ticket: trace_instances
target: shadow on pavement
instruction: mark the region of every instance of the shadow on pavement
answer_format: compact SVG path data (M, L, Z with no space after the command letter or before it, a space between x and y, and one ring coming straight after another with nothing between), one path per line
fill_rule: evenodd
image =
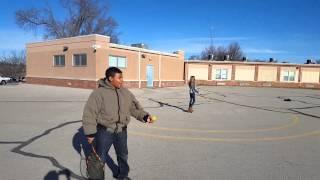
M44 180L59 180L59 178L61 175L66 177L67 180L70 180L71 172L67 169L63 170L55 171L54 170L47 173L47 174L44 178ZM65 179L64 177L63 179Z

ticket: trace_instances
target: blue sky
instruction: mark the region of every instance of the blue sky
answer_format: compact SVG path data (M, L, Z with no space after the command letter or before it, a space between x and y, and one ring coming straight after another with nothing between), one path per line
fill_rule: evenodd
M200 54L201 50L210 44L210 29L212 29L213 35L213 42L216 46L223 45L227 45L232 42L238 42L249 59L267 59L271 57L282 61L286 60L292 62L303 63L307 58L320 59L320 0L269 0L267 1L257 0L164 0L109 0L110 8L110 15L114 17L119 23L120 40L121 44L128 44L140 42L148 44L150 48L170 52L180 49L185 50L186 58L191 55L195 55ZM42 39L41 30L36 34L19 29L15 23L14 16L14 12L18 9L32 7L41 7L44 3L38 0L23 1L15 0L1 2L2 10L0 14L0 42L0 52L7 52L13 49L23 49L26 42L38 41ZM49 1L59 17L63 18L64 14L58 4L59 1Z

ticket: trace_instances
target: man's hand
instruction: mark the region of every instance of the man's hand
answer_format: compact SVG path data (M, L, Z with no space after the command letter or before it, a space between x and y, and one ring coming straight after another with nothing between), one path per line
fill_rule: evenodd
M156 116L152 116L148 114L149 115L145 115L144 118L143 117L145 123L153 123L157 120Z
M151 115L147 114L149 115L145 115L143 119L144 119L145 123L152 123L152 119Z
M152 119L153 118L149 115L147 119L147 123L153 123Z
M87 140L89 144L93 144L92 143L94 139L94 137L87 137Z

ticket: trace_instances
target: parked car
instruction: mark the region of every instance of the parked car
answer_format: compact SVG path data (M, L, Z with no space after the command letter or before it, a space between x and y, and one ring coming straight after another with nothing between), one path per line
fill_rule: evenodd
M20 77L19 82L26 82L26 78L24 77Z
M11 78L5 77L0 76L0 84L2 85L6 85L8 82L9 80L10 82Z
M9 77L12 79L9 81L14 82L18 82L18 79L15 77Z
M21 76L12 76L10 77L10 81L8 82L12 83L10 82L15 83L24 82L25 81L25 77Z

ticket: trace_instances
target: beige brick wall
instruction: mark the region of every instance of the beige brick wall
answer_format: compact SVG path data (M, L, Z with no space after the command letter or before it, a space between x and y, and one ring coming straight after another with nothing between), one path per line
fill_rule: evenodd
M196 76L194 77L198 80L208 80L208 65L206 64L189 64L188 71L188 77L189 75L188 80L190 77L191 76Z
M277 67L273 66L259 66L258 69L258 81L268 81L272 82L273 81L277 81Z
M319 83L320 69L320 68L302 68L301 71L302 75L301 80L301 82L312 83Z
M110 40L101 36L93 35L89 36L84 36L81 38L78 37L62 39L45 42L27 44L27 62L26 60L27 68L27 77L38 77L70 79L75 79L96 80L96 56L91 46L97 42L106 42ZM76 54L83 54L83 53L87 54L87 66L81 67L77 67L73 66L73 55ZM61 67L54 67L54 55L65 55L65 66ZM64 52L63 49L64 46L68 47L68 50Z
M244 81L254 81L255 68L256 67L252 66L236 65L235 76L235 80Z
M192 74L198 74L198 77L203 77L203 79L195 78L198 79L197 83L201 85L214 85L237 86L264 87L291 88L301 88L320 89L320 65L310 64L298 64L264 63L242 62L220 61L188 61L186 64L186 69L190 69L186 73L186 77L188 77L190 73L195 72ZM215 70L224 67L228 67L231 71L233 66L235 72L234 74L235 80L227 80L221 81L215 79ZM287 81L283 81L284 77L284 73L287 71L292 71L296 74L293 82ZM211 80L205 80L207 73L206 68L211 66L212 70L210 74L211 74ZM299 82L299 72L301 68L301 82ZM257 77L255 82L255 76ZM247 82L240 82L245 81Z
M83 36L47 41L45 42L33 43L27 44L27 77L37 77L61 79L69 79L96 80L104 77L105 71L109 66L109 55L126 57L127 61L127 67L122 69L125 81L146 81L146 67L149 65L153 65L154 75L153 81L183 81L184 63L184 53L179 50L176 54L170 53L164 53L156 51L134 48L127 46L113 44L109 43L110 37L98 35L89 35ZM81 67L74 67L72 62L73 60L73 54L87 54L87 66ZM65 55L65 66L61 67L54 67L54 55ZM93 45L99 45L95 52L94 51ZM68 47L67 51L63 51L64 46ZM140 60L140 78L139 75L139 58ZM142 53L146 58L141 57Z
M179 59L166 56L162 56L161 59L161 80L165 81L166 80L171 80L178 81L182 80L182 82L184 78L183 75L184 77L183 71L184 73L184 57L182 60L181 57Z

